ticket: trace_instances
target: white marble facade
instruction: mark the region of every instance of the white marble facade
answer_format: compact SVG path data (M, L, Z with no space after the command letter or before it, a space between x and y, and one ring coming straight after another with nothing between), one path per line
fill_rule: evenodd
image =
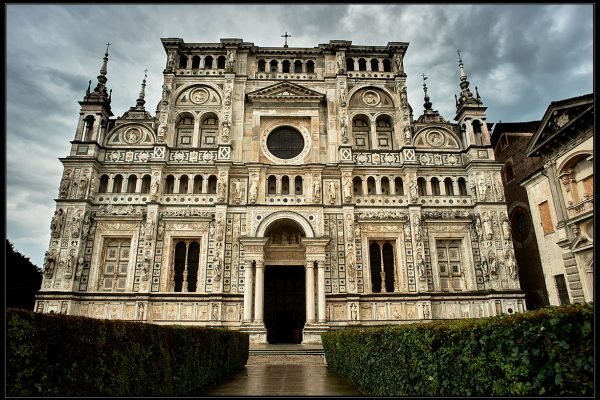
M460 59L456 123L449 122L433 110L426 94L423 114L416 119L407 100L403 59L409 43L391 42L384 46L359 46L337 40L311 48L265 48L237 39L221 39L220 43L186 43L180 38L161 39L167 56L162 97L153 116L145 110L144 83L135 107L113 119L107 87L107 53L94 90L89 89L81 103L80 120L70 154L61 160L65 166L51 226L52 235L44 266L44 279L35 310L101 318L225 327L250 332L252 342L267 342L280 305L268 291L299 283L305 290L280 295L302 312L300 340L305 343L318 342L321 331L338 327L477 317L524 311L524 297L519 285L500 174L501 164L495 162L481 98L472 94ZM273 269L288 269L297 282L269 281Z

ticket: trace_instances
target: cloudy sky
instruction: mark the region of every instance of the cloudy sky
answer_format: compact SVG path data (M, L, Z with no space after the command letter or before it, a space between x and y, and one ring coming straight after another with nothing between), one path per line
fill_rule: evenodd
M486 106L488 122L526 121L540 119L551 101L593 92L593 5L408 5L383 4L321 5L232 4L192 5L6 5L7 153L7 236L18 250L40 267L50 239L50 224L63 168L58 158L68 155L78 119L79 106L90 79L95 85L107 41L111 43L108 67L108 88L113 89L112 111L118 117L135 103L146 68L148 72L146 107L153 114L159 99L166 56L159 38L179 37L188 42L219 42L219 38L241 38L258 46L283 46L283 32L290 33L289 47L315 47L334 39L351 40L353 44L385 46L390 41L410 42L405 59L409 101L417 118L423 109L422 72L428 76L428 90L434 108L450 121L454 116L454 94L460 92L456 49L461 50L471 87L477 86Z

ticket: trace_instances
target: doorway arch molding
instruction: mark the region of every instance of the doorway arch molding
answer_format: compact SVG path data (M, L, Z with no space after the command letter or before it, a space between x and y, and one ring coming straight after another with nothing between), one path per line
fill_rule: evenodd
M304 231L305 237L310 238L314 238L315 236L314 231L312 227L305 217L300 214L295 212L285 211L279 211L271 214L262 221L259 225L256 232L256 237L264 237L265 233L269 227L269 226L278 221L286 219L290 220L298 224Z

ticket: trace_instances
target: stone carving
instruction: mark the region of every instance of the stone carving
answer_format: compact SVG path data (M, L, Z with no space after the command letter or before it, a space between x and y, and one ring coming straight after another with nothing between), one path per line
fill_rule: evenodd
M160 177L158 172L154 172L152 180L151 185L150 195L152 199L156 199L159 192L160 182Z
M361 230L360 225L358 221L357 220L354 224L354 236L359 239L361 236Z
M217 197L219 202L225 202L226 196L226 183L225 185L226 180L226 176L225 172L221 172L218 179L217 184Z
M71 249L69 252L66 263L65 278L70 278L75 268L76 259L75 250L75 249Z
M506 240L510 240L511 234L510 222L509 221L506 213L502 213L502 220L501 225L503 238Z
M343 82L340 82L339 91L340 102L340 106L345 107L346 105L346 90L345 86Z
M350 307L351 309L351 320L353 321L357 321L357 314L358 316L357 308L358 308L356 304L355 303L351 303Z
M226 72L234 72L235 63L236 61L236 51L234 50L228 50L227 53L227 65Z
M212 303L212 319L214 320L218 320L219 318L218 306L215 302L213 305Z
M500 174L493 174L494 179L493 180L493 184L495 195L495 199L500 202L504 201L503 185L502 180L500 176Z
M83 270L84 264L84 260L83 256L80 255L77 260L77 266L75 274L75 278L78 279L79 279Z
M518 269L514 254L511 250L507 250L506 253L505 260L505 264L507 271L508 276L513 279L517 279L518 275Z
M49 279L52 275L56 264L56 252L53 248L52 250L48 251L45 252L44 264L43 265L44 269L44 273Z
M425 263L422 252L421 254L420 252L418 255L418 261L417 265L419 273L419 279L420 281L424 281L425 279Z
M419 242L421 241L423 236L422 221L421 216L417 214L414 216L413 225L413 229L415 233L415 239L418 243Z
M349 140L347 132L347 119L346 115L344 115L340 117L340 130L342 138L342 142L346 145L349 141Z
M164 236L165 226L164 220L159 216L158 228L157 235L157 240L162 240Z
M481 174L478 179L477 183L478 187L479 197L478 196L479 201L485 201L486 199L487 189L487 185L483 174Z
M487 240L491 240L493 236L493 232L492 223L490 217L487 212L483 212L482 216L483 224L483 232Z
M456 210L446 210L444 211L429 211L423 212L423 216L434 219L449 219L458 218L465 219L473 217L468 211Z
M334 204L336 200L337 196L338 188L338 183L335 181L329 181L328 184L328 200L329 204Z
M86 197L89 179L87 176L82 176L79 183L79 197L80 199L84 199Z
M231 93L232 91L230 87L229 86L225 89L224 94L224 104L228 106L231 105Z
M81 229L81 210L77 210L75 215L73 216L71 224L71 237L74 238L79 237Z
M485 281L489 279L489 268L487 260L485 256L482 256L481 259L480 268L484 277Z
M103 215L128 215L141 214L142 212L141 207L135 207L131 204L127 205L118 205L106 204L99 208L98 214Z
M407 92L406 86L402 85L400 93L400 98L401 106L404 110L405 109L408 107Z
M234 183L233 197L233 201L237 204L241 203L242 191L240 179L236 179L236 181Z
M249 200L252 204L256 203L258 194L258 176L257 174L253 174L251 178L249 193Z
M489 271L493 276L497 276L498 272L498 262L496 258L496 256L493 250L489 250L487 260Z
M483 238L483 231L481 223L481 220L479 215L476 215L474 218L474 228L476 236L477 239L480 240Z
M174 66L175 55L175 51L171 51L168 53L168 57L167 66L169 68L173 68Z
M412 130L410 125L406 125L404 128L404 136L405 142L406 144L410 144L412 140Z
M321 185L320 180L318 175L314 175L313 180L313 200L316 204L320 202L321 194Z
M352 201L352 189L353 191L352 185L352 181L349 177L345 177L343 187L344 198L344 202L349 203Z
M410 199L412 203L415 203L418 199L418 188L416 180L414 178L409 180L409 189Z
M400 75L404 73L403 61L401 56L400 54L396 54L394 57L394 64L396 68L397 74L401 74Z
M142 303L138 303L137 312L137 320L144 320L145 309L145 305Z
M215 239L217 247L220 247L222 243L223 239L224 231L224 217L220 214L219 214L216 219L215 228Z
M64 210L62 208L55 211L54 216L51 223L51 228L52 236L56 237L60 236L60 235L62 228L64 222L65 214Z
M64 174L63 178L60 185L59 192L59 197L60 199L64 199L68 197L68 194L71 183L71 175L72 171L69 169L67 169Z
M168 217L188 217L192 216L203 217L210 217L210 212L206 211L202 211L198 208L190 208L188 207L184 209L178 209L165 211L160 213L161 216Z
M407 219L407 214L397 210L382 210L380 211L375 211L363 212L358 215L359 219Z
M352 239L354 235L353 232L354 232L353 225L353 220L352 215L348 214L347 216L346 214L346 237L349 241L350 240Z
M429 311L429 305L427 304L423 304L423 318L425 319L429 319L430 312Z
M407 239L411 239L411 234L410 223L407 221L406 221L403 226L405 240Z
M345 72L345 63L344 54L342 53L338 53L336 59L338 71L340 74Z

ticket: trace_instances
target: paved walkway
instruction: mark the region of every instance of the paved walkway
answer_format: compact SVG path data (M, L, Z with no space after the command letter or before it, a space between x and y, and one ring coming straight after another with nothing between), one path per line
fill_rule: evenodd
M206 392L205 396L360 396L360 393L327 368L323 355L309 355L279 354L277 355L251 355L244 369L223 383Z

